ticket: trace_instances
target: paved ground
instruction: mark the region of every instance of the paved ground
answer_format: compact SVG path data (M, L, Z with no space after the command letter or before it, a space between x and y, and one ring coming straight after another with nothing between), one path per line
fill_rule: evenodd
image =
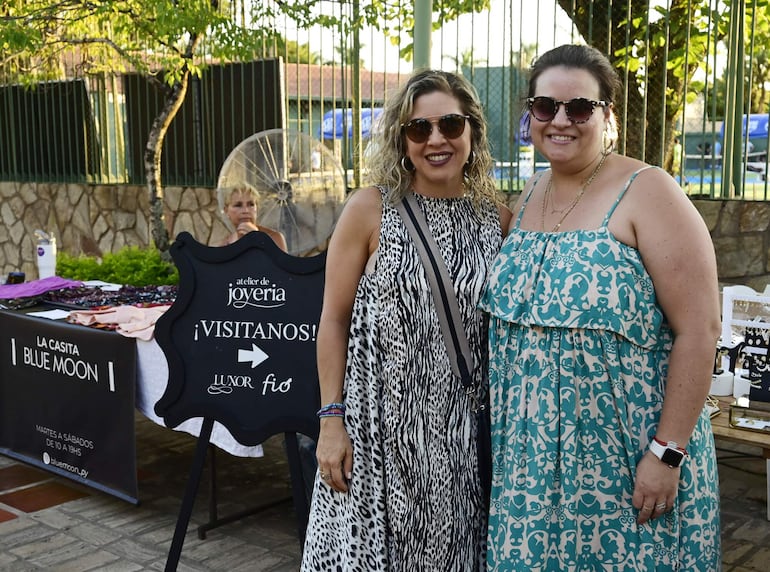
M35 491L25 499L8 498L9 491L0 494L0 572L20 572L45 570L60 572L164 570L196 443L194 437L160 427L137 413L136 422L140 505L136 507L118 499L34 469L35 480L15 487L11 492ZM272 508L208 532L205 541L198 538L197 527L208 521L208 466L205 470L178 566L178 571L257 572L287 572L298 570L300 550L287 469L281 438L272 438L265 445L265 457L260 459L237 458L220 451L216 455L219 517L271 503L279 502ZM52 487L53 483L69 491L86 492L85 496L35 511L35 506L59 501L66 493ZM0 455L0 485L4 468L26 467ZM16 517L3 522L3 511ZM27 511L11 506L9 502L23 506Z
M164 570L195 445L193 437L158 427L137 414L137 452L139 460L139 488L141 503L138 508L105 494L79 486L0 456L0 572L52 571L61 572ZM216 456L221 516L273 502L279 503L269 509L211 531L203 541L197 537L197 526L207 521L208 476L205 472L178 568L179 572L285 572L298 570L300 551L289 488L288 469L280 438L270 439L264 459L240 459L221 452ZM766 519L765 462L760 459L735 458L736 445L719 443L725 572L765 572L770 570L770 523ZM758 453L746 447L741 452Z

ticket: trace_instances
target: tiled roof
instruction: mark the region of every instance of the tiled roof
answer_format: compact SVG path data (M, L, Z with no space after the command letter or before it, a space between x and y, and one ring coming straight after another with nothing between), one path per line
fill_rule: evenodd
M352 94L352 69L339 66L325 66L304 64L286 63L284 69L286 88L286 93L289 98L331 99L350 98ZM398 88L401 82L407 81L408 73L401 74L361 70L361 96L363 101L382 102L388 94Z

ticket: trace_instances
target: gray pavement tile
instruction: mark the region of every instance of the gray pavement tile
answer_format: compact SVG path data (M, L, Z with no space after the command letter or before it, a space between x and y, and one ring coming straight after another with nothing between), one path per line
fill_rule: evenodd
M41 571L39 567L23 562L18 561L12 564L0 564L0 572L38 572Z
M39 511L29 515L32 519L55 529L64 530L78 525L84 521L82 519L61 511L58 506L52 508Z
M47 559L51 554L56 554L63 550L67 550L69 546L79 541L77 539L67 534L58 532L41 538L28 538L27 542L18 545L10 549L10 552L28 562L35 564L41 559Z
M141 572L147 570L147 569L144 565L128 561L114 561L87 572ZM50 571L53 572L60 572L58 571Z
M75 500L60 506L60 510L89 520L96 519L100 520L112 517L112 516L132 509L132 505L128 503L121 501L116 498L93 490L90 496Z
M290 560L286 562L278 565L266 571L267 572L295 572L298 570L299 564L296 560ZM239 572L249 572L245 570L243 571L236 571Z
M22 513L19 517L11 520L0 523L0 537L5 545L9 541L6 539L13 537L17 532L21 532L29 528L41 526L41 524L29 516Z
M57 531L43 524L38 523L26 516L9 521L0 524L0 546L4 549L12 552L16 549L21 549L31 542L44 540L48 537L53 536Z
M174 522L167 522L169 523L164 523L153 530L146 531L141 534L136 536L137 540L143 543L150 544L162 545L166 547L170 547L174 533Z
M33 557L27 557L28 561L37 565L46 570L58 569L62 563L69 562L83 558L93 553L93 547L87 543L68 535L61 535L66 536L67 543L51 548L49 552L38 554ZM117 559L114 557L109 560Z
M766 526L758 526L756 520L754 518L733 530L730 536L735 539L750 542L757 545L766 546L770 543L770 527Z
M70 528L69 533L82 540L89 542L92 546L97 547L103 546L115 541L122 536L121 532L106 528L96 523L89 521L82 522Z
M150 562L167 553L167 548L160 545L154 545L138 542L134 539L129 537L122 537L104 548L126 560L134 562L145 563Z
M90 496L0 524L0 572L129 572L164 571L196 441L188 435L161 428L139 416L137 420L137 457L142 477L139 484L140 506L135 506L100 492L89 490ZM295 572L299 567L301 552L297 536L297 527L289 491L288 470L280 436L265 443L265 457L261 459L241 459L221 452L217 455L218 509L220 517L262 505L269 499L286 498L282 503L209 531L205 540L198 539L197 526L208 521L208 468L204 471L183 546L177 572ZM732 460L719 464L722 499L722 535L725 572L767 572L770 568L770 523L766 519L765 464L761 459ZM0 456L0 466L14 463ZM732 454L720 450L720 456Z
M750 558L745 561L742 565L750 570L765 572L767 572L769 568L768 563L770 563L770 548L764 547L760 547Z
M70 561L57 564L55 568L56 572L80 572L103 571L118 560L118 556L114 554L101 550L92 551L86 554Z
M285 569L295 572L299 569L299 562L274 553L269 553L264 558L260 558L258 561L254 561L235 568L229 569L233 572L266 572Z
M4 550L0 550L0 569L5 566L6 566L14 562L18 562L19 558L11 553Z

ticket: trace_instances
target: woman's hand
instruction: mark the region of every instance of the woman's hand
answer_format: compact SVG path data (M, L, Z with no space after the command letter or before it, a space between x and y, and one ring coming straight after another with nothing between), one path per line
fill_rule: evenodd
M352 445L341 417L328 417L321 419L319 437L316 450L319 474L326 484L338 492L348 492L348 482L352 477Z
M637 467L635 486L631 504L638 510L637 524L643 524L649 520L661 516L672 509L677 496L680 477L681 468L671 468L651 453L647 451L640 461Z
M236 233L238 238L240 238L247 234L251 232L257 231L259 230L258 226L254 223L250 221L246 221L238 224L236 228Z

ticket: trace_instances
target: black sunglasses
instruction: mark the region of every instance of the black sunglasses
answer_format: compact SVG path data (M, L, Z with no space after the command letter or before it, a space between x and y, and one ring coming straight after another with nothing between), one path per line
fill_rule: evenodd
M455 139L459 137L463 134L466 121L470 116L455 114L448 114L435 119L421 118L417 118L401 124L403 131L408 138L415 143L425 143L429 138L433 129L433 123L436 123L441 134L448 139Z
M580 97L565 101L556 100L550 97L542 96L526 98L527 104L531 114L536 120L543 122L552 121L557 114L559 105L564 105L565 111L568 119L574 123L584 123L588 121L592 115L595 107L608 107L608 102L601 100L592 100Z

